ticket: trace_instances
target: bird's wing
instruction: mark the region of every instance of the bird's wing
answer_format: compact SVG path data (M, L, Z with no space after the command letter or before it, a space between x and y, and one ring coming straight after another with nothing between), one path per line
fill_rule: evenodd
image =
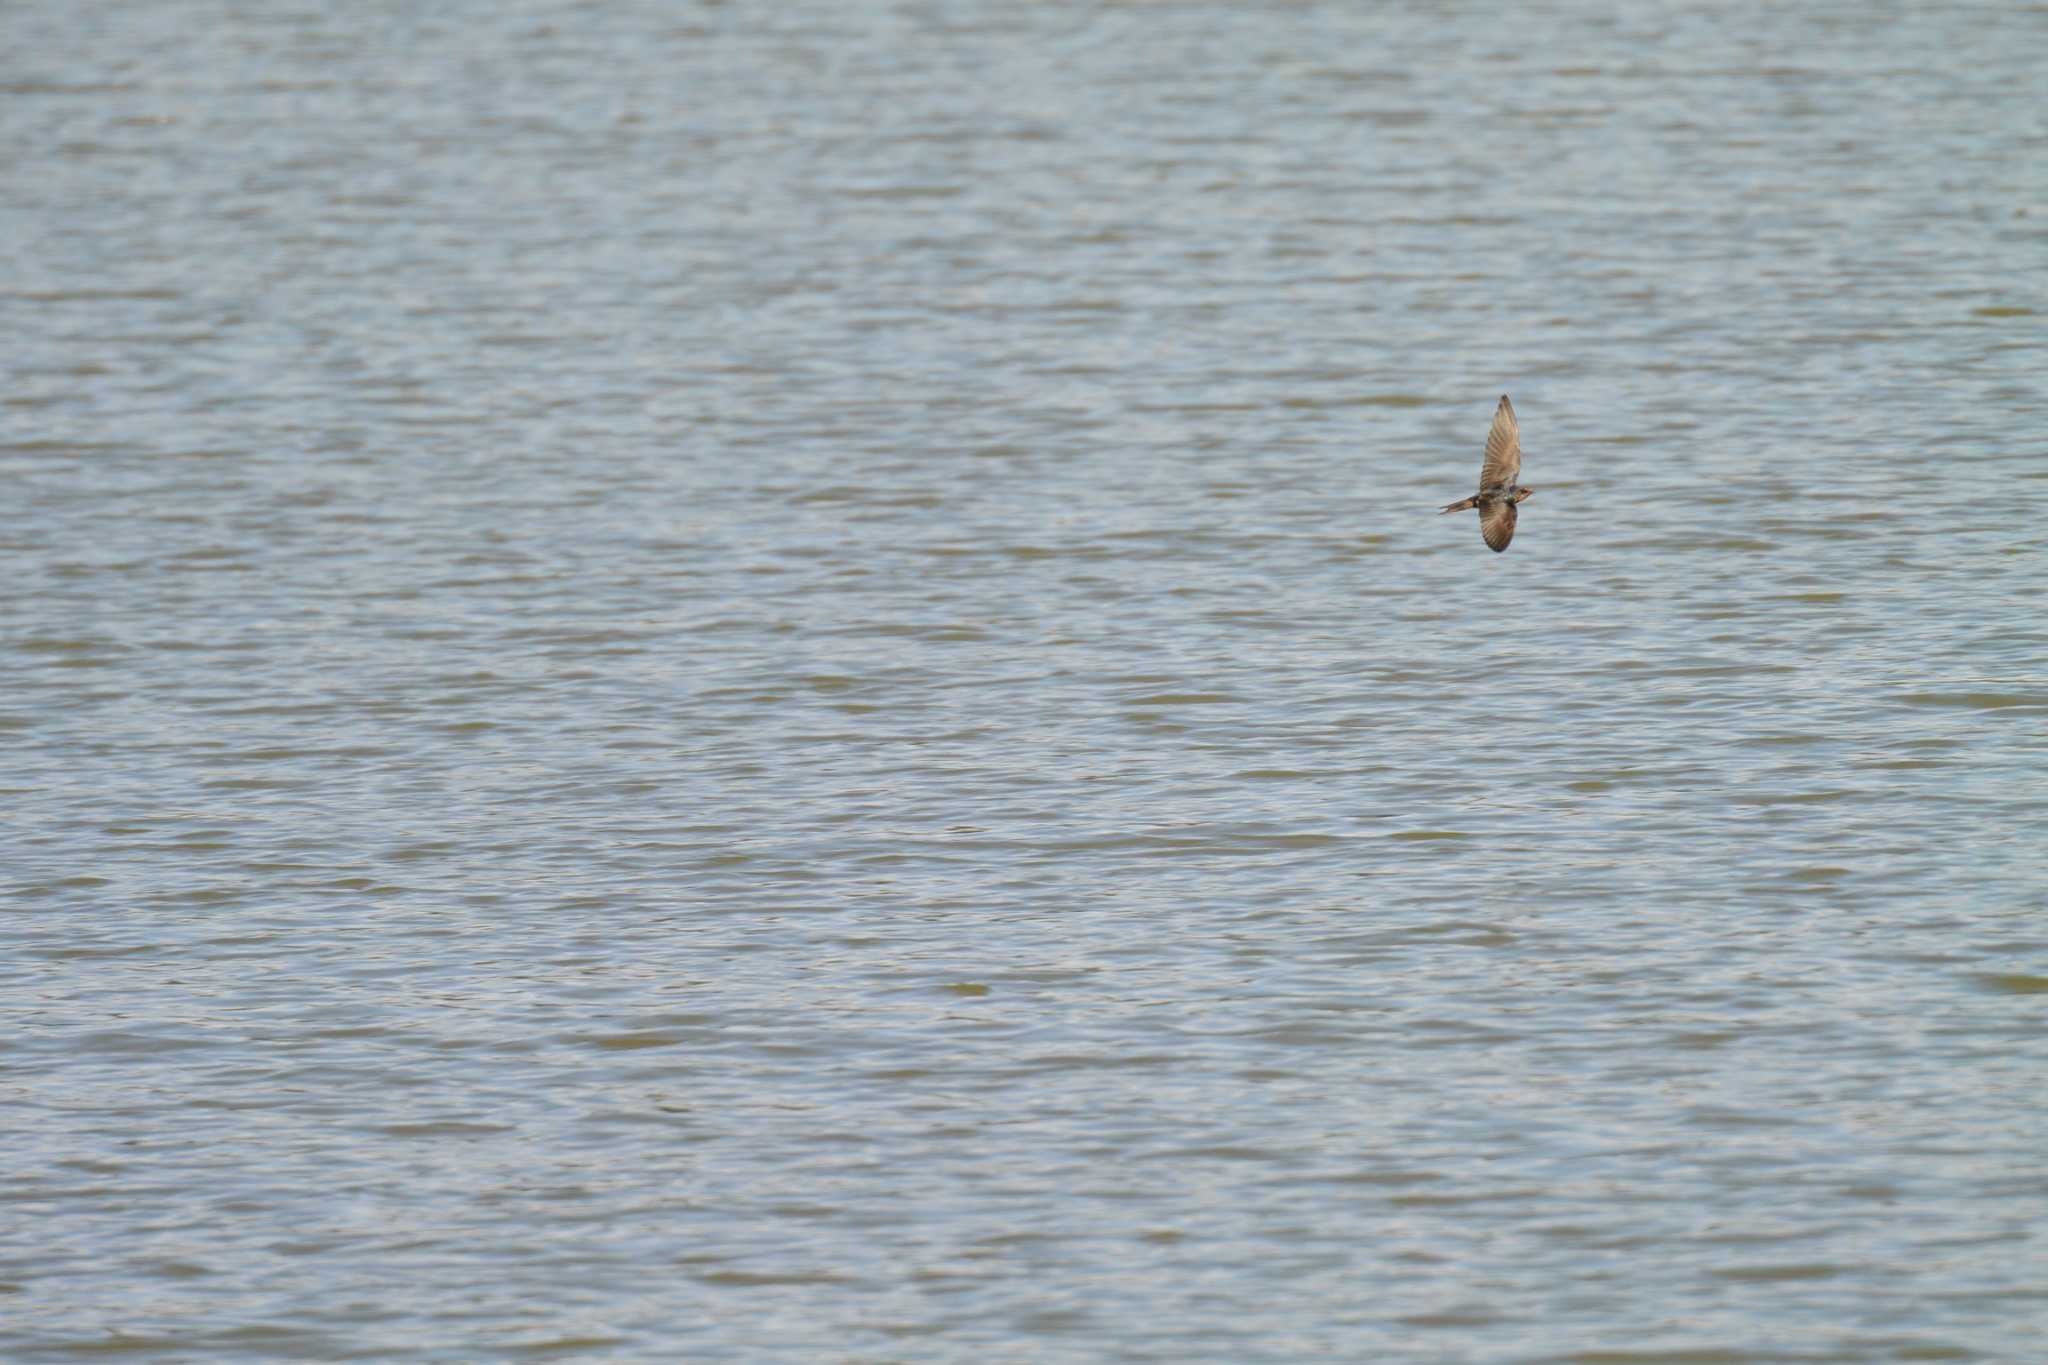
M1482 509L1480 526L1485 543L1495 552L1504 551L1512 538L1516 527L1517 516L1514 503L1504 500L1491 503Z
M1515 414L1507 396L1503 395L1498 406L1487 441L1480 482L1481 489L1514 483L1518 477L1521 463L1518 426Z

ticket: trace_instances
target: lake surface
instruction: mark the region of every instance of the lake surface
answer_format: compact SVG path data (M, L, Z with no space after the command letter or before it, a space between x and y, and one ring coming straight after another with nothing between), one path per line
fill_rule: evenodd
M2037 7L1453 6L1418 14L1339 4L23 3L0 9L0 480L0 1102L0 1355L8 1359L1756 1362L2035 1360L2048 1318L2048 444L2048 14ZM1506 554L1436 508L1469 494L1500 393L1519 409L1530 499Z

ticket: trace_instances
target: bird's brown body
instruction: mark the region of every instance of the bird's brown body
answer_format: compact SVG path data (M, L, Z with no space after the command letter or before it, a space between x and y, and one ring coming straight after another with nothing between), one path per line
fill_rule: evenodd
M1501 396L1486 445L1478 494L1443 508L1443 514L1477 507L1480 514L1480 526L1485 543L1496 552L1505 551L1514 534L1517 520L1516 507L1536 490L1516 484L1521 462L1518 424L1508 396Z

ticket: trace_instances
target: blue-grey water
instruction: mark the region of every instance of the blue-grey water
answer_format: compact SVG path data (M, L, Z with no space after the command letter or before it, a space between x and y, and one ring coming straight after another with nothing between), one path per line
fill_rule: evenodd
M0 26L0 1356L10 1361L483 1360L1771 1362L2037 1360L2048 1320L2048 279L2048 11L2016 6L1652 4L1397 8L1331 3L398 3L13 0ZM1520 411L1529 500L1507 554L1437 507L1469 494L1500 393Z

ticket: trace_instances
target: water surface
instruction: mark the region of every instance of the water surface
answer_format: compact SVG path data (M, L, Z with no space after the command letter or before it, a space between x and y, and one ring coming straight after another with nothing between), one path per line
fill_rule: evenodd
M10 1358L1695 1361L2026 1360L2048 1321L2043 1028L2048 1001L2048 629L2040 622L2048 20L2017 9L1562 6L1511 23L1483 7L1389 16L1337 5L220 6L15 4L1 18L0 474L8 489L0 611L1 1089L0 1351ZM1520 411L1531 499L1506 555L1436 507L1469 493L1500 392Z

